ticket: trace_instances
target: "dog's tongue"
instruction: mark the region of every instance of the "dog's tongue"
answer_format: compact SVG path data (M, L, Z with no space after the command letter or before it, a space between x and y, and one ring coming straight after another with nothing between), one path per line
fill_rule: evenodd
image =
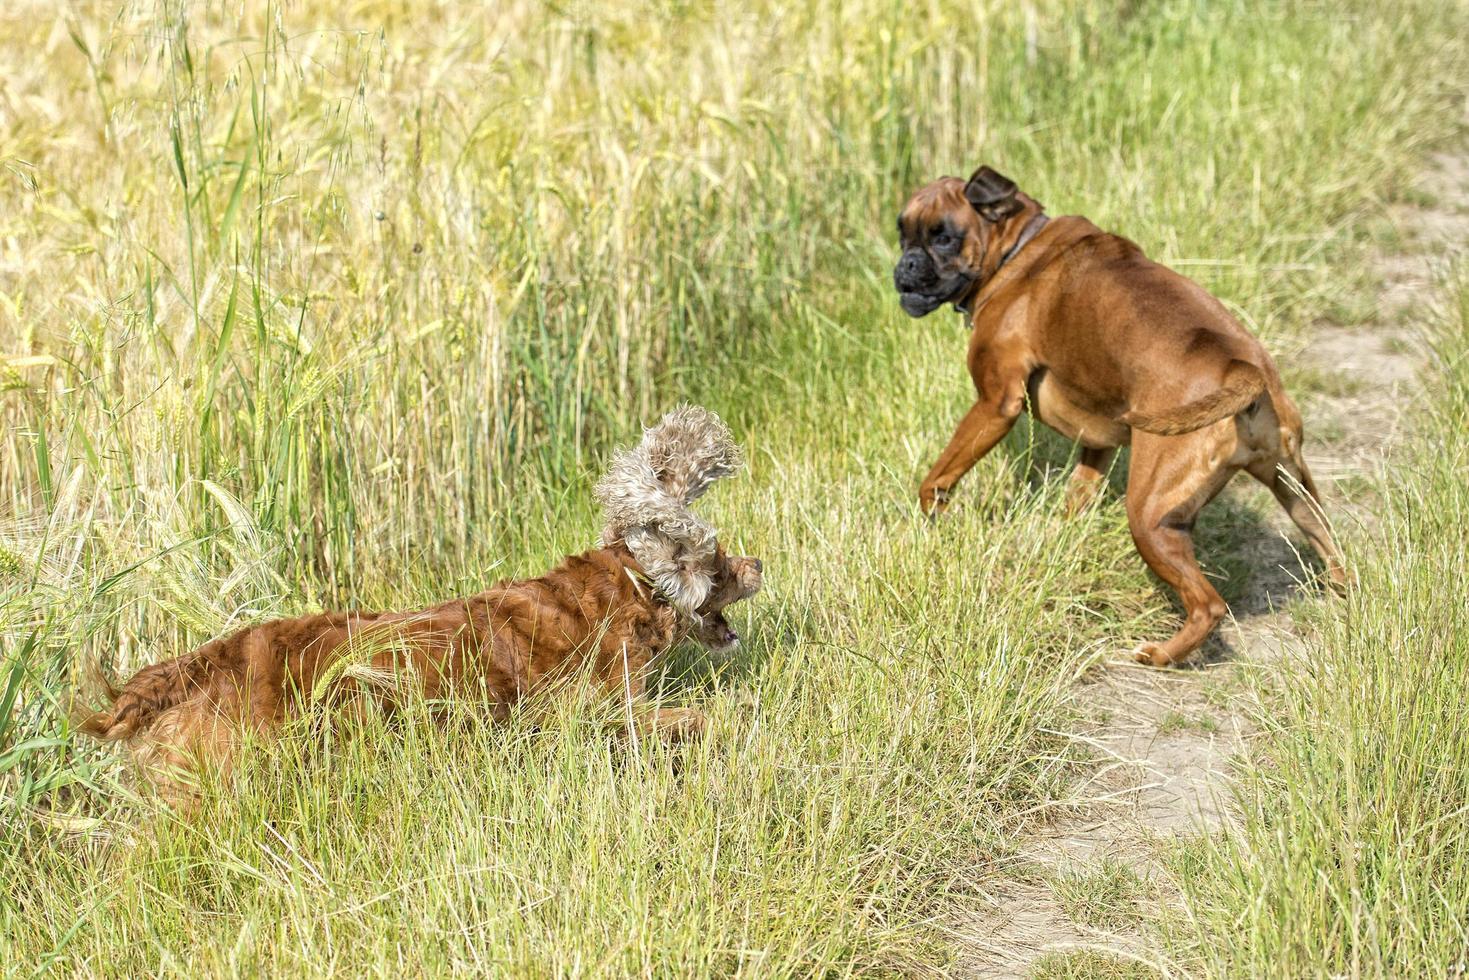
M712 627L717 639L718 645L723 646L738 642L739 636L730 625L722 613L718 613L711 617L708 625Z

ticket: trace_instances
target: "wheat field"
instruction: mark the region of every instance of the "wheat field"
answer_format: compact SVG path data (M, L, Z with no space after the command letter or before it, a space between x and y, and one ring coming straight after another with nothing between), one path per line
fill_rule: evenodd
M957 317L905 318L889 291L896 208L917 183L991 162L1058 214L1084 213L1204 283L1288 362L1306 324L1359 317L1372 300L1373 209L1400 192L1426 152L1460 130L1469 28L1463 5L1163 0L844 0L530 2L21 0L0 10L0 960L15 975L218 975L819 976L932 974L958 969L956 930L1066 778L1096 761L1061 737L1082 672L1174 622L1170 599L1137 562L1118 503L1062 521L1058 474L1073 448L1025 423L963 484L962 505L936 530L917 517L916 482L969 400ZM471 592L596 544L591 488L610 449L681 399L709 405L732 423L750 466L701 503L729 546L765 559L767 590L736 611L744 648L726 659L683 648L660 671L660 696L705 707L713 734L695 747L617 753L595 721L568 709L553 725L430 724L425 714L339 742L304 731L256 754L232 782L205 782L200 813L182 820L138 790L116 754L71 734L73 705L100 697L93 670L117 677L250 621L338 606L404 607ZM1423 845L1339 878L1323 844L1357 832L1332 816L1352 790L1312 732L1346 725L1366 744L1397 744L1351 708L1365 691L1399 691L1382 672L1437 603L1433 582L1464 581L1464 457L1432 450L1464 423L1463 319L1444 316L1439 400L1423 413L1425 459L1392 499L1436 501L1432 534L1402 505L1388 535L1356 534L1347 545L1373 571L1350 606L1315 609L1325 650L1351 666L1333 689L1288 689L1290 712L1239 841L1179 861L1186 911L1165 929L1166 958L1126 968L1207 975L1438 972L1451 962L1469 904L1462 739L1404 759L1395 827ZM1243 491L1200 534L1227 599L1249 580L1238 546L1264 502ZM1468 731L1454 671L1433 680L1445 704L1433 731ZM1429 886L1392 890L1418 859L1436 861ZM1433 620L1462 654L1463 607ZM1373 894L1344 913L1333 896ZM1374 555L1411 556L1399 574Z

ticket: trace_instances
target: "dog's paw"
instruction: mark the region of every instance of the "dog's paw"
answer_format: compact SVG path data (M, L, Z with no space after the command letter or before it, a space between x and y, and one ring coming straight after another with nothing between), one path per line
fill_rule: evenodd
M1139 663L1156 667L1167 667L1173 662L1171 657L1164 651L1161 644L1149 642L1144 642L1132 651L1133 658Z
M948 507L950 499L950 491L944 488L933 486L925 486L920 489L919 501L921 510L931 523L935 522Z
M1331 593L1339 597L1346 597L1359 587L1360 583L1355 570L1337 565L1328 570L1326 577L1326 584Z
M704 735L708 727L707 717L700 711L690 708L659 709L654 723L658 734L666 743L673 744L699 739Z

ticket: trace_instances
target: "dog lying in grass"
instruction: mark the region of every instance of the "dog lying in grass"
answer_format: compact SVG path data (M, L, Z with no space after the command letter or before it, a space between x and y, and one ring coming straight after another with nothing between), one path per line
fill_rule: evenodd
M739 640L722 611L759 591L763 570L758 558L727 556L713 529L688 509L713 481L735 472L742 459L727 427L715 414L686 405L667 414L634 448L618 453L596 491L606 518L602 547L571 557L541 577L499 584L477 595L408 613L326 613L276 620L245 628L174 659L143 668L112 696L113 705L80 721L79 730L103 740L122 741L163 789L201 760L226 770L242 736L269 734L311 702L322 702L332 711L392 710L405 682L415 685L425 699L457 698L482 702L493 719L503 719L521 700L582 682L627 702L624 712L634 733L675 741L700 734L705 720L695 708L659 708L643 701L648 662L687 636L720 653L734 648Z

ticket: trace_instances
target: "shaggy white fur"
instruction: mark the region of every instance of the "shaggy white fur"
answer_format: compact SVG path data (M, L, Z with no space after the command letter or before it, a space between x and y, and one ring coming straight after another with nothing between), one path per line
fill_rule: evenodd
M689 504L703 494L714 481L734 473L742 463L741 453L725 423L714 413L695 405L682 405L667 413L658 424L646 430L638 446L617 452L595 492L605 514L604 544L624 542L657 588L674 606L691 615L704 601L710 592L716 547L716 530L689 511Z

